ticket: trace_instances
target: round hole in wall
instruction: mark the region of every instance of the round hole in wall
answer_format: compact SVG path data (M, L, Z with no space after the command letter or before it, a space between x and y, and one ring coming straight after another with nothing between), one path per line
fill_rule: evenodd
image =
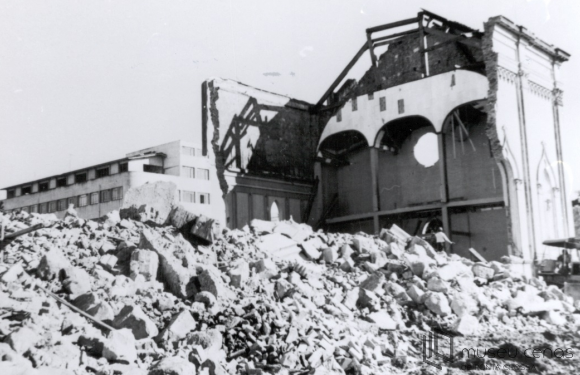
M414 156L417 161L426 168L434 165L439 159L437 136L435 133L426 133L420 137L418 141L413 150Z

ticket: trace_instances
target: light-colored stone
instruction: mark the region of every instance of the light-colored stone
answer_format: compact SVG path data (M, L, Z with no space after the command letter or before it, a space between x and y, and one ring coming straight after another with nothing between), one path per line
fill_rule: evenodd
M120 329L109 332L107 339L104 343L102 356L108 360L113 361L120 361L132 363L137 360L137 352L135 346L135 338L131 330L127 329Z
M166 327L162 332L160 336L164 342L175 342L180 340L186 337L188 333L196 329L196 322L189 311L184 310L179 313L173 316L173 317Z
M424 301L425 305L429 310L438 315L442 316L446 316L452 313L449 303L446 297L443 293L433 292L427 292Z
M159 263L159 258L158 254L153 251L149 250L138 249L133 251L131 255L130 268L130 276L134 281L137 275L143 275L146 281L156 280Z
M34 346L40 341L41 337L39 333L34 329L30 327L23 326L10 333L6 339L6 341L14 351L20 354L24 353Z
M49 280L53 279L58 276L61 271L67 268L73 267L69 261L62 252L58 248L54 247L41 258L41 259L37 269L37 273L40 278L45 280Z
M75 267L71 267L63 270L64 278L62 284L64 288L69 294L69 298L72 300L76 299L77 297L90 291L91 291L91 279L88 273L84 270L80 268Z
M457 319L452 328L453 331L464 336L472 336L476 334L478 330L479 326L479 322L477 318L471 315L462 315Z
M185 359L181 357L166 357L155 363L149 369L148 375L196 375L196 368L194 364Z
M379 329L386 330L394 330L398 327L396 323L386 311L382 310L370 314L367 316L370 320L376 324Z

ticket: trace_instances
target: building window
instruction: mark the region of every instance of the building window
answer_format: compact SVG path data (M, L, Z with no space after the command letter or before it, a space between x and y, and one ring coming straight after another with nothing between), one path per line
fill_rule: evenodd
M337 122L341 122L342 120L342 113L340 108L337 112Z
M195 168L191 167L184 167L186 166L182 167L182 173L183 177L191 178L195 178Z
M195 203L195 193L190 191L182 191L182 196L181 194L182 200L183 202L194 203Z
M197 171L197 178L200 179L205 180L209 180L209 170L207 169L202 169L198 168Z
M31 206L30 207L30 213L38 213L38 205L33 205Z
M355 98L353 98L351 102L352 108L352 110L353 112L358 110L358 104L356 96Z
M72 203L73 207L77 206L77 197L71 197L67 199L67 209Z
M404 107L404 101L403 99L399 99L398 102L398 112L399 114L403 114L405 110Z
M22 207L21 210L22 211L29 213L30 212L29 207Z
M15 189L12 189L7 191L7 198L14 198L16 194L16 193Z
M93 205L98 204L99 202L99 193L97 192L95 192L90 194L90 204Z
M39 183L39 192L41 192L49 190L49 181L44 181Z
M48 204L46 203L41 203L40 205L39 203L38 211L40 214L44 214L48 212Z
M110 170L108 166L106 167L100 168L96 170L96 177L98 178L105 177L110 175Z
M48 202L48 213L52 213L56 212L56 208L57 202L55 201L50 201L52 202Z
M380 97L380 109L381 113L382 111L386 111L386 97Z
M22 187L21 191L21 195L27 195L32 193L32 186L25 186L27 187Z
M163 174L163 168L160 166L159 166L147 164L143 165L143 170L144 172L153 173Z
M111 189L112 191L112 200L119 200L123 199L123 189L122 187L119 187Z
M79 207L83 207L87 205L88 204L87 195L80 195L78 198L78 205Z
M119 166L119 173L127 172L128 170L128 163L126 162L124 163L120 163Z
M87 172L83 172L75 175L75 183L82 183L87 181Z
M67 181L66 177L60 177L56 179L56 186L58 187L62 187L67 186Z
M207 193L198 193L198 200L200 204L208 204L210 203L209 198L209 194Z
M104 190L100 192L100 201L101 203L105 203L111 201L111 190Z
M66 210L67 207L66 206L67 201L66 199L62 199L57 201L57 211L62 211Z
M194 148L185 146L182 146L182 154L185 155L192 156L196 156L196 150Z

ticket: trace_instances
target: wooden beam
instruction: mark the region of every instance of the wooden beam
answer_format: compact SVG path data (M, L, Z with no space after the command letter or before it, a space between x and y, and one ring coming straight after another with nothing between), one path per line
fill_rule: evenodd
M421 30L418 28L415 29L413 29L397 33L392 34L385 36L372 39L373 43L374 42L375 46L376 46L380 45L376 43L384 41L389 41L395 38L402 36L408 35L419 32Z
M457 34L450 34L431 28L426 28L425 27L424 32L428 34L438 36L443 38L447 40L452 39L456 39ZM469 38L465 37L464 39L454 40L454 41L474 47L479 48L481 47L481 41L477 39Z
M350 70L364 53L368 48L368 44L366 41L354 57L340 74L321 98L316 105L316 107L322 106L325 100L331 95L334 90L346 76Z
M376 32L386 30L392 28L408 25L414 23L418 21L418 17L414 17L416 18L412 18L399 21L382 25L370 28L369 28L365 31L370 34Z
M371 62L374 68L377 64L377 59L374 53L373 42L370 33L367 33L367 46L369 50L371 59Z

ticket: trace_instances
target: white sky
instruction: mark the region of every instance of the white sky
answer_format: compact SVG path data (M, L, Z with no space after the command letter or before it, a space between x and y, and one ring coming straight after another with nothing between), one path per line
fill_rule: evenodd
M502 15L527 28L544 40L572 54L571 60L563 65L561 78L564 83L564 108L561 115L565 159L576 190L580 190L580 116L580 2L573 0L395 1L314 1L310 0L274 1L152 1L146 0L81 2L77 1L43 0L16 1L4 0L0 4L0 188L122 157L129 152L178 139L201 141L201 82L210 77L230 78L256 87L315 103L365 41L365 28L416 16L421 7L479 30L490 16ZM357 72L366 70L370 58L365 55Z

